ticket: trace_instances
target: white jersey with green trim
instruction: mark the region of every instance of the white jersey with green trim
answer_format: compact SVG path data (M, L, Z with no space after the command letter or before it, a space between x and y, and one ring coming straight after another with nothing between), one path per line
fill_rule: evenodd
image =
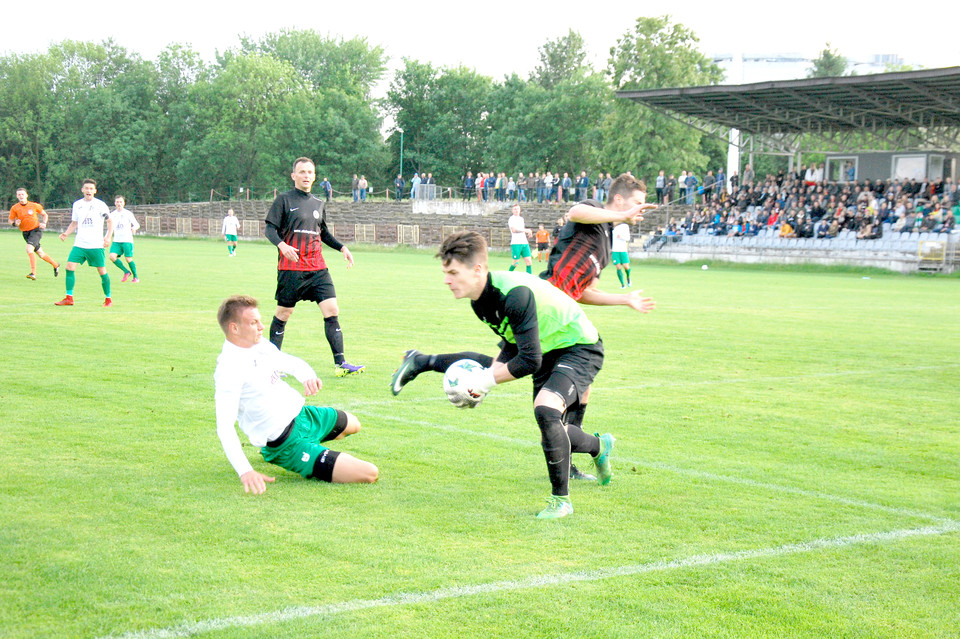
M132 212L124 208L115 210L110 215L114 225L114 230L113 241L120 243L133 243L133 233L140 228L140 226Z
M76 231L75 248L90 249L104 248L104 221L108 219L110 214L108 206L101 200L94 198L88 201L84 198L73 203L71 220L77 224Z
M239 219L235 216L228 215L224 217L222 224L222 228L221 235L238 235L238 231L240 224Z
M630 239L630 229L628 223L622 223L615 226L612 233L612 252L627 252Z

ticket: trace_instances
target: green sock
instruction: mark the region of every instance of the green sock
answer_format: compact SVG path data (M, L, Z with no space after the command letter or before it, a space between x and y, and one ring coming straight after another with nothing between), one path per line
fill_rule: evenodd
M626 277L628 284L631 282L631 271L629 267L626 270Z
M138 279L137 271L136 268L134 260L129 262L129 267L132 272L134 279Z
M111 297L111 287L109 274L105 273L101 277L101 284L104 294L107 298Z
M526 267L526 271L528 274L532 274L532 267L531 265L527 265Z
M125 273L129 274L130 272L124 265L120 257L118 257L115 261L114 259L114 264L119 268Z
M509 271L514 271L516 267L516 264L512 264L509 269Z
M67 270L65 284L66 282L66 294L72 296L73 294L75 283L75 271Z
M625 286L625 282L624 278L623 271L622 269L617 269L616 272L619 280L621 284L621 286Z

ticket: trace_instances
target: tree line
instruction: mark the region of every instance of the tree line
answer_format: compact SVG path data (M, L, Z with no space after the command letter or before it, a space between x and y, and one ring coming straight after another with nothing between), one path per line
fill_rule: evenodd
M698 50L696 35L665 17L639 17L611 47L606 68L595 69L586 64L586 45L575 31L541 46L539 64L527 79L514 74L496 80L466 68L438 68L427 62L405 59L392 78L385 98L375 99L371 93L387 72L385 50L362 39L331 38L311 30L284 30L258 38L245 38L207 64L188 46L172 43L151 61L109 40L100 43L63 41L38 54L12 54L0 58L0 201L12 203L14 190L22 185L48 207L63 207L78 198L79 183L88 176L97 180L101 194L124 194L131 204L205 200L211 195L237 197L241 187L254 197L270 197L274 188L288 189L291 160L303 155L315 159L319 180L328 176L336 189L347 192L352 174L361 173L385 188L401 170L407 179L415 172L431 171L440 184L457 185L466 170L478 171L631 172L648 178L661 169L704 171L722 166L726 152L723 143L629 101L615 99L614 91L713 84L723 79L720 69Z

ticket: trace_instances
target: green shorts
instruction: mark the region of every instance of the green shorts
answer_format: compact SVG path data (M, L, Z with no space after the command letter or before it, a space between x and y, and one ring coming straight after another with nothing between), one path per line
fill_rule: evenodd
M112 242L109 252L118 256L125 256L130 258L134 257L133 242Z
M336 438L346 426L346 414L331 407L305 406L294 420L288 436L279 446L273 447L268 445L261 448L261 454L264 460L307 478L312 477L318 461L322 462L326 448L319 443Z
M531 257L531 253L530 249L529 244L511 244L511 251L513 260L517 260L524 257Z
M614 265L621 264L629 265L630 262L629 257L627 252L622 252L618 251L616 252L612 252L612 262Z
M225 234L225 240L228 242L236 242L238 241L238 237L237 235Z
M68 262L72 262L77 264L82 265L86 262L92 267L105 267L105 256L104 249L100 248L96 249L85 249L74 246L71 250L68 257Z

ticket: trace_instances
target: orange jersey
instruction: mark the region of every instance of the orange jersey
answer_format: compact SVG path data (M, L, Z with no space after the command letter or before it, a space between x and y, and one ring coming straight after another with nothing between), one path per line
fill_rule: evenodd
M536 241L539 243L549 243L549 239L550 235L548 230L544 229L545 230L538 230L536 233Z
M28 201L25 205L21 205L18 201L11 209L9 220L12 224L16 219L20 219L19 229L24 232L35 229L39 226L40 218L44 212L43 207L36 203Z

